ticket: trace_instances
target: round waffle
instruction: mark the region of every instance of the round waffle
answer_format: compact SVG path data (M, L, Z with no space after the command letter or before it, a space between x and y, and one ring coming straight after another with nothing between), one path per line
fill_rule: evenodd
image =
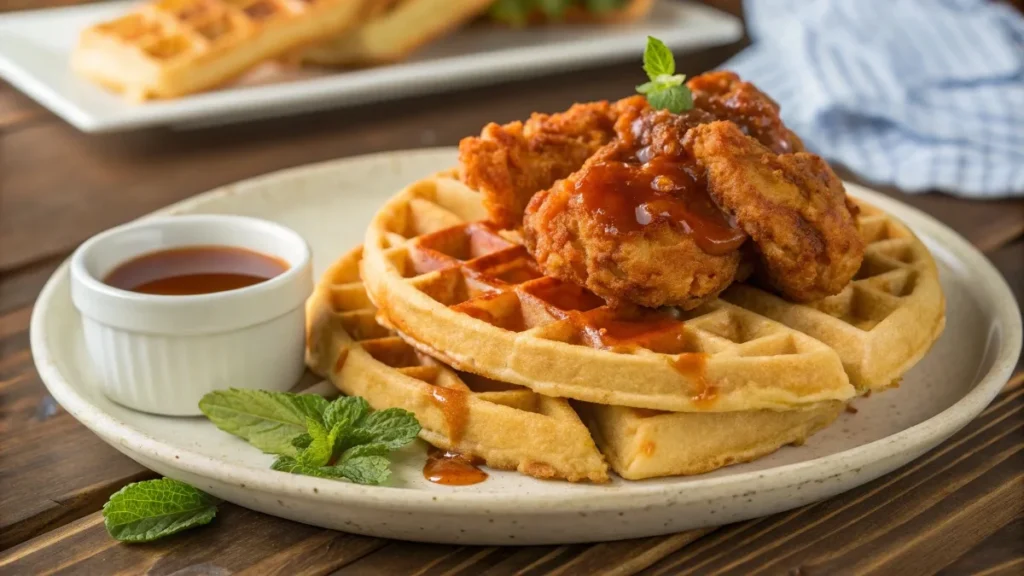
M362 273L370 299L379 307L378 321L394 329L414 347L461 370L528 387L539 394L603 404L672 411L714 412L765 409L786 410L828 400L846 400L855 394L836 352L812 337L721 299L692 311L659 311L624 320L614 315L601 300L575 286L542 275L515 235L488 228L479 195L446 172L413 184L384 204L367 230Z
M360 249L344 255L324 273L307 304L308 330L307 362L313 371L330 379L341 392L364 397L376 409L399 407L414 412L422 426L421 437L432 445L477 457L493 468L516 470L536 477L601 482L608 480L606 459L616 473L627 479L705 473L723 466L752 460L791 443L801 443L812 433L830 424L842 412L842 401L822 402L792 411L761 410L714 414L676 413L584 403L571 407L564 399L541 396L527 389L454 370L419 352L376 321L376 313L359 278Z

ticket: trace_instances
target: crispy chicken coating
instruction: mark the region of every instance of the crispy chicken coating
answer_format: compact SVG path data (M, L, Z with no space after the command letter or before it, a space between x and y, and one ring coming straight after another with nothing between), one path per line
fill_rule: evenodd
M778 154L804 151L804 146L799 137L785 126L780 117L778 104L752 84L741 80L735 73L724 71L716 71L697 76L686 82L692 93L695 108L708 113L717 119L732 121L740 127L744 133L756 139L769 149Z
M823 159L810 153L775 154L756 140L746 136L735 123L721 121L699 126L688 132L685 139L686 148L706 170L708 190L715 201L751 238L759 256L759 264L770 285L794 301L809 301L838 293L848 284L861 265L864 247L856 222L848 207L843 184Z
M523 230L527 247L546 274L583 286L615 306L630 303L648 307L675 306L690 309L714 298L734 281L741 261L740 246L747 237L727 221L708 196L701 168L683 155L682 138L694 120L660 111L649 111L630 122L634 130L630 139L619 139L600 149L579 171L534 196L526 211Z
M514 122L503 125L492 123L485 126L480 136L464 138L459 145L460 177L469 186L481 192L492 221L502 228L512 229L521 225L523 213L533 194L549 188L558 180L568 176L580 168L589 157L615 137L615 125L617 118L627 112L648 108L643 96L635 96L612 103L604 101L574 105L564 112L549 115L535 113L525 122Z

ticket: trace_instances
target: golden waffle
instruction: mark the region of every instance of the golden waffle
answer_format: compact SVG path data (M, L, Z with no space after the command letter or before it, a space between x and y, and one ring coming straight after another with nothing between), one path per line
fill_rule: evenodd
M150 98L171 98L207 89L233 79L261 62L274 58L297 48L338 34L357 22L367 0L160 0L144 4L123 17L86 28L72 56L72 67L80 74L123 93L134 100Z
M590 429L598 446L615 472L624 478L634 480L664 476L701 474L729 465L750 461L773 452L786 444L802 444L809 436L831 424L844 409L845 402L829 401L811 405L805 408L785 411L762 410L710 413L677 413L586 403L573 404Z
M359 66L393 62L403 59L419 47L459 27L484 12L493 0L395 0L386 0L375 5L375 12L361 26L315 46L304 52L303 59L312 63L331 66L354 65Z
M421 437L434 446L478 457L494 468L513 470L536 477L599 482L608 481L607 466L583 423L564 399L546 398L521 387L504 384L471 375L460 374L418 352L375 321L375 311L359 279L360 248L342 257L325 273L307 303L307 362L313 371L329 379L345 394L362 396L376 409L399 407L414 413L422 426Z
M540 394L603 404L673 411L713 412L764 409L785 410L827 400L846 400L855 393L834 350L804 334L745 309L719 300L691 311L626 322L615 318L599 299L577 287L540 274L532 258L510 233L497 233L479 221L486 217L478 194L446 173L414 183L389 201L374 218L366 234L362 275L370 297L380 309L378 319L420 350L459 369L527 387Z
M924 356L942 332L945 324L945 303L935 263L927 248L905 225L876 208L858 200L860 209L859 224L866 246L863 264L852 282L839 294L802 306L792 304L773 294L745 284L734 285L722 295L725 300L785 323L829 345L838 352L852 383L861 391L884 388L896 384L904 373Z
M594 440L565 400L540 396L530 390L454 370L418 352L375 321L375 310L359 280L359 248L343 256L323 275L307 304L309 328L307 362L316 373L330 378L343 393L364 396L376 410L397 406L414 412L423 426L422 438L436 446L477 456L494 468L512 469L538 477L598 481L607 480L607 467L594 445L595 440L617 474L629 479L708 472L722 466L743 462L769 453L786 444L798 443L836 418L844 403L827 401L798 411L756 411L712 414L674 413L580 403L576 407L592 432ZM452 404L464 399L462 417ZM451 440L454 423L457 441Z

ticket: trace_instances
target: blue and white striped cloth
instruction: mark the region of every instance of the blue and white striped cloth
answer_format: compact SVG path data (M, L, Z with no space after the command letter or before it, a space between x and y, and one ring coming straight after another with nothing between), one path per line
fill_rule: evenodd
M940 190L972 197L1024 196L1024 17L1008 5L982 0L744 0L752 46L723 66L760 87L781 105L783 120L802 137L811 150L846 166L868 181L894 185L906 191Z

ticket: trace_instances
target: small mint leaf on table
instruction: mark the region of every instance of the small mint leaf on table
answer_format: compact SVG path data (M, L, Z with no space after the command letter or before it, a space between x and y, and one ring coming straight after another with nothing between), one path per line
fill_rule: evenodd
M294 456L298 453L297 447L292 444L293 439L306 432L306 423L309 418L321 421L329 403L325 398L314 394L297 394L233 388L209 393L202 398L199 404L201 410L219 429L240 437L266 453Z
M149 542L193 527L207 524L216 516L217 499L185 483L168 478L131 483L113 494L103 508L104 523L109 534L117 540L127 542Z

